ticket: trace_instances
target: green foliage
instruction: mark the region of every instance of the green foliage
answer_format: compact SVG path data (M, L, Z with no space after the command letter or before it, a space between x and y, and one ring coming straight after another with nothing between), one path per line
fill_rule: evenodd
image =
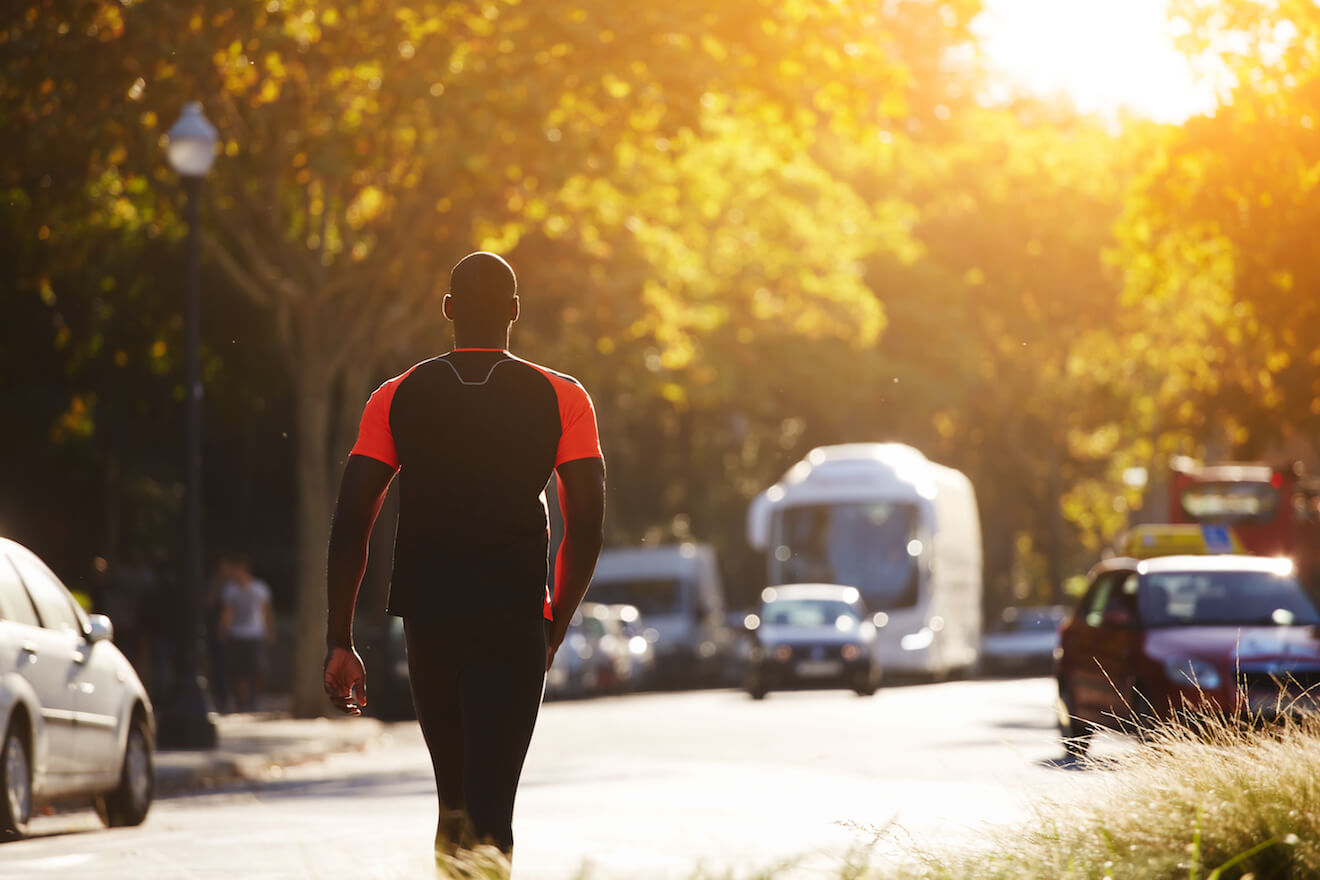
M1186 48L1216 61L1231 85L1215 115L1191 121L1172 135L1149 165L1143 184L1129 205L1122 229L1122 259L1128 267L1126 301L1154 317L1143 339L1165 377L1155 396L1157 408L1173 410L1173 425L1246 455L1260 455L1288 436L1316 437L1320 424L1320 351L1312 343L1320 329L1320 277L1316 270L1310 232L1320 220L1316 169L1320 154L1313 131L1320 120L1320 10L1309 2L1177 4L1187 27Z
M478 246L506 252L520 273L525 309L514 336L519 353L576 373L596 397L611 474L611 541L692 537L715 541L753 595L760 570L741 540L746 501L814 443L899 439L970 473L982 504L989 580L996 594L1054 595L1068 576L1085 569L1139 499L1120 481L1123 469L1209 448L1251 454L1320 427L1320 283L1308 238L1316 217L1319 13L1306 1L1179 3L1189 50L1214 56L1235 86L1216 115L1173 128L1125 120L1120 131L1043 100L983 107L970 26L978 0L646 2L287 0L238 5L211 0L23 0L0 12L0 195L11 321L0 330L0 368L30 416L12 444L20 457L48 445L89 467L120 458L163 517L172 475L159 469L169 425L179 388L180 187L162 157L163 136L185 101L200 100L222 135L221 153L203 191L210 409L228 428L272 449L295 445L299 492L269 506L300 509L305 638L313 641L332 479L372 385L445 346L438 300L453 260ZM294 412L276 414L289 386Z

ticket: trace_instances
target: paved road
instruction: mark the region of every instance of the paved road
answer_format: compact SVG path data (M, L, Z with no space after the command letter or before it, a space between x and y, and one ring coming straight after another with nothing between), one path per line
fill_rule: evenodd
M1061 768L1049 679L961 682L886 689L867 699L840 692L774 694L760 703L732 691L645 695L546 705L529 758L516 814L517 879L558 880L585 875L594 878L690 878L697 868L740 876L786 861L786 877L829 877L849 851L881 836L871 858L881 861L911 845L930 847L981 840L989 823L1030 820L1032 803L1045 795L1080 797L1106 775ZM106 832L90 813L61 814L37 822L38 838L0 846L0 876L131 878L435 877L430 852L436 806L427 758L414 724L393 726L389 743L369 752L338 755L320 764L298 767L258 789L160 801L142 828ZM1106 752L1129 747L1116 740L1099 745Z

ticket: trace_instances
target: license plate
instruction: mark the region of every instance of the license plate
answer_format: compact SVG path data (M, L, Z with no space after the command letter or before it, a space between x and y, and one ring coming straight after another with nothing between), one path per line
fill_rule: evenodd
M819 678L839 675L842 671L842 664L838 661L827 661L801 661L796 666L797 675L804 678Z

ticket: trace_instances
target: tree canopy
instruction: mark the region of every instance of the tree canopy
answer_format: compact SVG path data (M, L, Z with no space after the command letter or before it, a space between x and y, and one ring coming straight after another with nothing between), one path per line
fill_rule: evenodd
M814 443L899 439L971 474L983 509L990 604L1055 597L1064 578L1085 569L1141 498L1121 475L1179 452L1261 456L1316 436L1320 418L1320 309L1307 234L1315 226L1320 12L1302 0L1175 3L1188 51L1218 64L1227 86L1218 111L1178 126L1089 118L1045 98L988 102L971 27L977 0L768 0L533 3L529 1L274 0L237 6L210 0L25 0L0 12L0 121L11 145L0 158L0 216L9 268L0 351L5 400L27 414L4 448L46 476L75 461L63 499L96 482L100 513L70 520L56 500L30 530L84 572L87 558L152 542L168 557L180 473L172 462L181 388L181 187L163 159L163 137L185 101L200 100L223 140L203 193L209 450L245 449L241 455L208 454L208 539L216 546L267 535L262 551L288 575L276 599L296 616L298 711L318 711L324 549L333 482L373 385L446 346L438 301L453 261L478 247L502 251L519 271L525 309L514 336L518 352L578 375L596 399L611 476L609 536L616 544L693 537L716 543L746 600L764 571L741 538L746 501ZM14 479L0 509L6 529L42 493L39 476ZM264 494L262 529L234 530L223 523Z

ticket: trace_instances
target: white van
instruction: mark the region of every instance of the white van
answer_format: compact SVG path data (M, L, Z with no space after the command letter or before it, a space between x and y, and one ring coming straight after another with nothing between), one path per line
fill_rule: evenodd
M878 628L876 648L884 670L927 674L938 677L972 668L978 659L981 631L982 553L978 511L972 484L961 472L932 462L914 447L893 443L856 443L816 448L753 501L748 513L748 535L751 545L766 555L768 584L831 583L857 587Z
M731 650L732 636L725 622L724 595L715 552L708 544L685 543L677 545L608 549L601 553L586 600L606 605L632 605L640 612L640 622L654 643L656 681L671 685L714 684L723 676L723 666Z

